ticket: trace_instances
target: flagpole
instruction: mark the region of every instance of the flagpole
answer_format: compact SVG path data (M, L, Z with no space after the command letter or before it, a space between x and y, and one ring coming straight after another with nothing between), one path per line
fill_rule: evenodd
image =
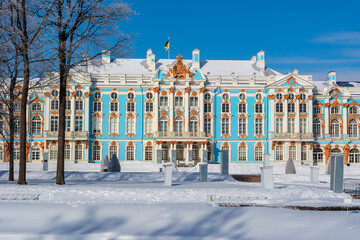
M170 37L168 37L169 44L168 53L168 59L170 59Z

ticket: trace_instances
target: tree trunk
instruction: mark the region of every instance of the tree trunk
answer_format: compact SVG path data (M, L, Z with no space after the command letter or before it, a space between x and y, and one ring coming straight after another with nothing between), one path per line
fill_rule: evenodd
M9 147L8 145L9 153L9 181L14 181L14 110L13 105L14 107L14 102L13 95L14 97L13 91L14 91L12 87L13 86L11 83L10 90L10 94L9 113Z
M26 142L27 144L26 137L27 133L26 122L27 111L26 110L28 94L29 83L30 73L29 61L28 52L28 40L26 14L26 0L21 0L21 11L22 23L23 27L21 40L22 42L22 47L21 54L23 59L24 69L24 76L22 92L21 99L21 104L20 127L20 153L19 172L19 176L17 184L23 185L27 185L26 178Z

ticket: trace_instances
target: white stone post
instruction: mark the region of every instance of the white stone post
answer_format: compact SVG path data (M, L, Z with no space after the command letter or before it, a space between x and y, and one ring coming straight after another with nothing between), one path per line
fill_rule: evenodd
M310 182L318 183L319 181L319 167L311 166L310 169Z
M261 180L262 188L267 189L273 189L273 166L269 166L265 167L260 167L261 173Z
M163 164L164 168L164 185L167 186L172 186L172 175L173 163L169 162L171 163L167 163Z

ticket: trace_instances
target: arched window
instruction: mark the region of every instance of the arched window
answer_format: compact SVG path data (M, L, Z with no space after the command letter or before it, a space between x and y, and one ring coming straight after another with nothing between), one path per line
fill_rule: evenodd
M152 148L154 147L150 146L146 146L145 149L145 161L152 161L152 157L153 155Z
M101 118L99 117L93 117L93 122L92 126L93 130L93 133L101 133Z
M57 100L52 100L51 103L51 110L58 110L59 105L59 101Z
M335 118L336 119L331 120L331 137L336 138L340 137L340 122L339 120Z
M101 147L98 145L94 145L93 148L92 160L95 161L101 161Z
M341 150L338 148L333 148L331 151L331 153L341 153Z
M71 158L71 149L69 144L65 144L64 149L64 159L66 160L70 160Z
M176 132L179 137L180 135L183 131L183 121L182 117L178 116L175 119L175 132Z
M162 161L165 162L169 162L169 149L168 145L164 144L162 144ZM176 157L178 157L177 155Z
M238 161L247 161L247 151L246 146L239 146L238 149Z
M296 155L297 157L296 150L296 146L289 146L289 158L290 158L294 161L296 161L297 160Z
M207 158L208 162L212 162L213 160L213 158L212 149L210 145L208 146L207 147Z
M358 135L358 124L356 120L355 119L351 119L349 122L349 136L353 138L357 137Z
M199 147L197 145L193 145L192 148L193 154L192 152L193 156L193 163L195 167L196 165L200 160L199 155Z
M135 134L135 118L131 117L127 117L129 118L126 118L126 133L129 134Z
M295 131L295 119L293 118L288 118L288 133L294 133Z
M57 160L58 150L58 146L56 145L50 145L50 158L48 158L52 161L56 161Z
M110 120L110 133L113 134L117 134L118 132L118 121L117 117L111 117Z
M221 107L222 105L221 111L222 109L222 113L229 113L230 111L230 104L228 103L222 103L222 104Z
M204 120L204 130L206 135L211 134L212 132L211 130L212 126L211 128L212 123L212 119L209 117L205 117Z
M283 118L276 118L275 125L275 132L278 133L283 133Z
M77 163L78 161L83 159L82 154L83 154L82 145L75 145L75 159Z
M118 157L118 148L115 144L115 146L110 146L109 149L109 154L110 160L114 154L115 155Z
M307 159L307 146L303 145L302 147L301 145L301 161L306 161Z
M133 146L126 146L126 161L134 161L135 159L135 147Z
M334 107L331 107L331 114L339 114L340 112L340 107L336 106L332 106Z
M246 104L244 103L239 103L238 106L238 113L246 113Z
M322 163L323 161L323 150L320 148L315 148L313 151L313 160L315 165L317 165L317 163Z
M275 160L278 161L282 161L284 160L283 151L283 146L276 146L275 149Z
M168 120L166 116L162 116L160 119L160 132L167 132L168 130Z
M36 161L40 160L40 148L36 146L34 146L33 148L32 146L31 153L31 159L32 161Z
M153 133L153 118L151 117L146 117L145 120L145 132L146 134L150 134Z
M179 161L183 161L184 159L184 150L183 146L178 144L177 146L176 144L176 160L179 165Z
M198 132L198 120L197 118L193 116L193 117L190 118L190 131L194 137L195 135L196 137L196 133Z
M230 134L230 122L228 118L222 118L221 121L221 132L223 135L228 134Z
M40 117L38 116L34 116L32 119L31 127L31 131L33 135L41 135L42 131L42 124L41 124L42 122Z
M276 113L282 113L283 111L283 103L276 103Z
M352 114L358 114L358 108L355 106L353 106L349 108L349 113Z
M314 138L321 138L322 134L321 127L321 123L320 119L316 118L313 121L313 130Z
M255 149L255 153L254 160L257 162L263 161L263 147L261 146L256 146Z
M255 118L255 135L262 135L263 133L263 120L261 118L257 118L256 120Z
M241 135L245 135L247 130L247 122L246 124L247 120L244 118L239 118L238 123L238 134Z
M119 110L118 106L119 106L118 102L111 102L110 105L110 111L113 112L117 112Z
M352 148L349 152L349 163L360 163L360 151L358 149L354 148Z

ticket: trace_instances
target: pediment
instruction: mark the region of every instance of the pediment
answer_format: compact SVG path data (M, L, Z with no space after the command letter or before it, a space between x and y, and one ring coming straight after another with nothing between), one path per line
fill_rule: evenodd
M70 73L70 75L67 81L67 85L70 86L78 86L78 85L82 86L91 85L91 81L90 74L86 73L79 73L75 72L77 73ZM59 75L58 73L53 73L48 75L48 79L47 84L51 86L55 85L57 86L60 84Z
M287 75L287 76L268 85L267 84L267 88L272 88L287 87L300 88L298 87L307 88L315 88L315 85L308 81L303 79L300 77L296 75Z

